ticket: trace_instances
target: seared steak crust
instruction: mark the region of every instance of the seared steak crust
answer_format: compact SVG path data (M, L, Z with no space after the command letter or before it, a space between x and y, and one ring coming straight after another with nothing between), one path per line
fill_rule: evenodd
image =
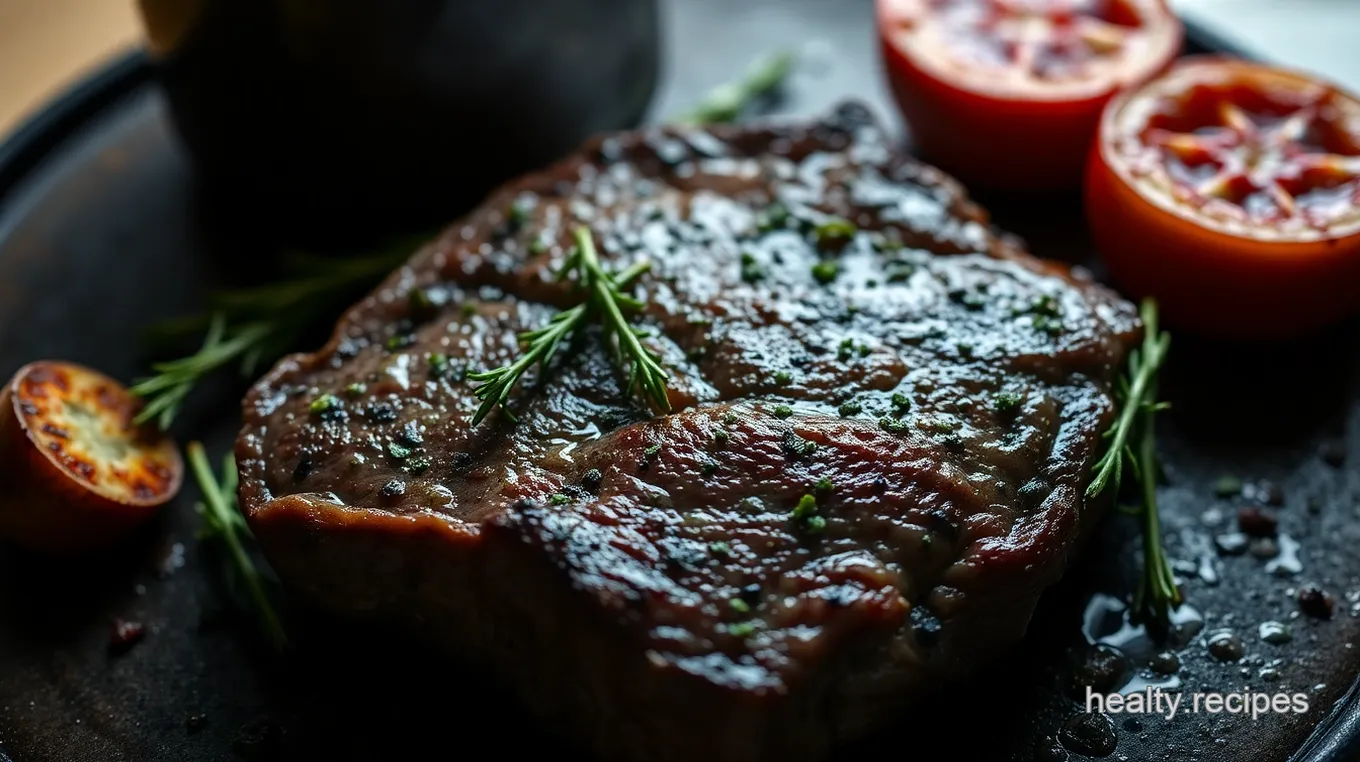
M271 561L290 587L330 610L394 621L503 676L531 708L607 756L643 759L805 759L878 726L941 682L969 672L1022 634L1040 592L1057 579L1095 517L1081 495L1112 414L1111 382L1140 329L1132 306L989 230L984 212L948 177L893 150L862 108L852 105L814 123L653 129L601 138L560 164L511 184L428 246L345 316L322 351L286 358L248 394L238 451L243 509ZM503 365L517 354L516 337L580 297L554 277L578 225L591 227L607 265L618 269L646 258L644 323L670 374L671 415L654 416L626 393L617 367L594 330L563 347L546 373L527 375L510 409L470 427L478 402L464 373Z

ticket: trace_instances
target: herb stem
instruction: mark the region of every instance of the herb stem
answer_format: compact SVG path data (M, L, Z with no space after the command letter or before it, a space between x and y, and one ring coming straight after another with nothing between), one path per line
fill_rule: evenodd
M619 305L640 306L638 302L622 294L620 289L631 283L650 268L649 262L636 263L617 275L611 277L600 265L589 228L583 226L575 232L577 246L557 275L559 280L565 278L574 270L578 272L578 284L586 287L586 301L554 316L544 328L522 333L518 340L526 346L526 351L510 364L484 372L470 373L467 378L483 383L474 390L474 396L482 401L472 419L472 426L478 425L495 407L504 405L515 385L525 372L536 364L544 370L560 344L593 316L602 313L610 319L606 329L618 336L621 348L632 358L633 376L629 384L630 391L634 386L633 379L640 379L648 393L655 398L657 383L660 383L660 395L664 401L666 375L651 355L637 340L637 332L626 321Z
M264 322L249 323L233 329L229 338L224 338L227 333L225 318L220 312L213 316L201 347L195 354L172 361L154 364L152 368L157 375L144 379L130 388L131 392L146 399L148 403L133 421L139 425L154 418L162 430L169 428L177 414L182 403L200 379L227 365L243 358L275 331L274 325Z
M231 492L236 482L235 460L228 456L223 468L223 483L219 483L212 471L202 444L193 441L187 445L187 458L204 497L200 507L209 531L208 536L220 538L227 550L234 571L244 585L262 631L275 650L283 650L288 642L286 631L264 588L263 581L245 545L243 535L250 533L235 507L235 499ZM230 492L223 484L233 486Z
M505 403L518 379L531 367L536 364L545 369L561 342L582 324L588 313L588 304L583 303L564 312L556 314L545 328L521 334L520 341L528 343L528 350L519 356L512 364L484 372L467 374L470 380L485 382L474 391L474 395L483 401L472 418L472 426L476 426L495 408Z
M1154 416L1148 413L1142 425L1137 455L1140 466L1138 470L1143 506L1141 513L1143 521L1142 536L1144 555L1143 576L1135 596L1134 609L1139 616L1149 617L1164 628L1168 625L1171 610L1180 605L1182 597L1167 559L1161 538L1159 514L1156 491L1157 474L1155 450Z
M754 61L739 79L721 85L713 90L692 110L672 120L676 124L697 125L735 121L752 102L778 89L788 77L797 57L789 51L777 51L763 56Z
M1128 452L1128 442L1146 405L1150 404L1151 390L1155 385L1155 380L1169 350L1170 336L1157 330L1157 314L1155 300L1144 300L1141 310L1145 331L1142 349L1133 351L1130 358L1131 380L1116 424L1109 436L1111 440L1107 452L1098 463L1096 474L1086 491L1086 496L1091 499L1100 493L1112 479L1117 490L1120 482L1124 455Z
M627 321L620 307L620 301L629 304L634 302L619 293L619 285L606 274L600 265L589 227L577 228L575 236L581 259L581 268L594 294L593 301L605 311L607 320L606 327L621 346L621 355L631 358L627 392L640 386L656 407L664 412L670 412L670 407L666 387L667 375L652 352L641 344L639 331Z
M1107 435L1110 440L1107 451L1097 463L1095 475L1085 494L1088 499L1096 498L1111 482L1118 493L1124 469L1130 470L1138 480L1142 523L1143 575L1134 598L1134 612L1137 617L1150 619L1164 628L1168 624L1171 610L1180 605L1182 598L1162 545L1157 497L1158 468L1156 459L1154 417L1165 405L1156 402L1157 377L1169 351L1170 336L1159 330L1156 301L1145 298L1140 309L1144 330L1142 346L1130 353L1127 381L1120 386L1122 407L1117 422Z
M211 312L171 320L152 328L153 337L180 340L193 332L204 331L202 344L194 354L151 366L156 374L135 384L131 390L148 401L136 420L140 423L154 419L163 430L171 425L186 398L205 378L235 363L245 375L253 372L261 362L271 362L294 348L296 343L312 328L406 260L415 246L412 240L402 240L375 252L358 258L326 258L313 255L293 255L289 261L291 277L248 288L219 292L211 297Z

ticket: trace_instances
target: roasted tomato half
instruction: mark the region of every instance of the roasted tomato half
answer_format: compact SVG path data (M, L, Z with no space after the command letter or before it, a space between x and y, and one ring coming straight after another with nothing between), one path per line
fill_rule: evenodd
M1086 187L1087 214L1097 245L1116 284L1138 296L1155 295L1168 321L1206 336L1242 340L1287 338L1360 310L1360 101L1317 77L1238 60L1202 59L1181 63L1163 77L1115 98L1105 112L1089 165Z
M1080 186L1085 157L1105 103L1118 90L1146 80L1165 69L1180 51L1183 28L1162 0L878 0L878 25L885 66L892 89L920 155L971 185L1010 189L1047 190Z
M0 393L0 535L37 552L64 555L78 553L115 542L177 493L183 477L183 462L173 441L153 428L133 424L142 402L113 380L87 368L66 362L42 361L23 367Z

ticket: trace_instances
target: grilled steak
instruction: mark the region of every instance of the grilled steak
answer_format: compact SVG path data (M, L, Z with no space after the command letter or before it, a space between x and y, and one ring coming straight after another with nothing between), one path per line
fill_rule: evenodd
M321 352L284 359L248 395L238 450L243 508L270 561L290 588L326 610L392 622L502 677L532 711L609 759L802 760L882 726L935 687L975 670L1023 634L1040 593L1057 579L1097 516L1081 495L1112 414L1111 381L1141 329L1132 306L989 229L985 213L942 173L895 152L862 107L849 104L824 120L804 124L651 129L597 139L572 158L509 185L423 250L345 316ZM669 370L671 414L655 416L633 395L595 329L562 347L547 371L529 373L508 406L474 429L474 385L464 373L503 365L518 356L517 336L582 298L555 274L579 225L590 226L607 266L653 265L636 286L646 305L636 316Z

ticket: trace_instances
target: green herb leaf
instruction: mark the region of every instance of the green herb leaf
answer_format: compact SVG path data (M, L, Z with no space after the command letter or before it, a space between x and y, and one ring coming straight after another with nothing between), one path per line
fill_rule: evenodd
M1170 336L1158 328L1157 304L1153 299L1145 299L1141 306L1144 335L1142 346L1130 353L1127 375L1117 390L1121 405L1119 416L1106 436L1110 440L1105 453L1095 466L1095 474L1085 493L1088 500L1097 497L1112 483L1115 493L1119 491L1123 471L1128 470L1138 480L1140 493L1144 558L1142 578L1134 598L1134 615L1155 623L1165 630L1172 610L1180 605L1182 598L1162 545L1156 489L1159 470L1156 460L1154 427L1155 413L1165 407L1156 402L1157 377L1169 351Z
M589 227L581 227L575 231L576 249L558 276L563 279L572 270L578 273L578 283L587 291L587 301L555 315L544 328L525 333L520 337L527 349L512 364L489 371L467 374L471 380L482 382L473 392L482 401L471 422L476 427L495 407L503 405L521 376L535 364L544 370L560 344L590 319L599 318L619 355L629 363L628 391L638 389L662 411L670 410L666 389L667 374L658 363L659 357L640 343L642 332L630 324L623 314L624 307L635 308L640 305L619 291L649 269L649 263L636 264L617 276L607 275L600 264Z
M909 427L908 423L900 419L885 416L879 419L880 428L891 433L902 433L907 431Z
M782 51L763 56L752 64L739 80L722 85L712 91L691 111L672 120L676 123L697 125L735 121L753 102L777 90L787 78L795 62L795 56L789 52Z
M229 329L223 313L216 313L212 318L201 347L197 353L184 358L152 365L155 376L143 379L130 388L131 392L146 399L146 405L134 420L138 425L154 419L162 430L169 429L184 400L203 378L231 364L241 363L276 332L276 326L263 322L252 323Z
M583 304L555 315L545 327L520 335L520 341L526 345L527 350L512 363L489 371L468 374L469 379L483 383L474 390L474 396L482 401L472 419L472 427L478 425L495 407L504 405L515 385L526 371L535 365L545 368L560 344L585 321L588 313L587 305Z
M320 414L342 406L340 400L333 394L326 393L321 395L311 402L309 406L309 411L314 414Z
M788 208L780 202L773 202L762 212L757 221L758 231L764 233L785 228L790 218L790 214Z
M408 237L362 257L338 258L299 254L288 257L289 273L283 279L249 288L219 292L210 298L212 308L204 313L164 322L153 329L150 337L162 343L202 335L201 347L192 355L151 365L153 376L140 380L131 391L147 400L137 419L138 423L155 420L160 428L169 429L187 396L206 378L233 365L245 376L295 349L300 339L372 287L409 257L418 241Z
M748 252L743 252L740 257L741 269L741 279L747 283L754 283L761 280L765 277L764 271L757 260L754 255Z
M591 292L591 306L600 313L607 335L612 336L618 355L629 363L628 391L639 391L652 402L655 407L669 413L670 407L666 385L668 376L659 363L659 356L641 344L642 331L629 323L622 311L625 306L634 309L640 308L641 304L621 293L620 289L634 277L647 269L645 264L631 268L616 279L605 273L599 261L590 229L583 226L577 229L575 234L581 277Z
M839 217L829 219L816 225L813 229L814 240L818 248L822 250L835 250L842 247L858 233L858 227L849 221Z
M834 260L822 260L812 266L811 273L814 279L819 283L825 285L829 284L835 281L839 274L839 266Z
M798 503L790 514L790 518L796 522L802 522L816 514L817 506L815 495L805 494L800 499Z
M730 635L740 638L748 638L754 634L756 630L756 623L748 621L748 622L735 623L727 625L727 630Z
M1243 482L1238 478L1230 475L1226 475L1219 478L1215 483L1215 492L1218 497L1223 498L1231 498L1240 495L1243 489Z
M189 466L203 494L202 502L197 506L205 524L202 538L219 540L226 549L232 572L251 605L261 632L276 650L284 650L288 644L288 637L281 620L265 590L263 578L246 547L251 539L249 530L235 505L235 495L237 476L234 460L228 455L224 463L222 480L218 481L209 465L203 445L192 441L186 448Z
M999 392L993 396L993 404L994 408L999 414L1008 415L1017 411L1020 407L1023 401L1023 397L1017 393L1011 392Z

